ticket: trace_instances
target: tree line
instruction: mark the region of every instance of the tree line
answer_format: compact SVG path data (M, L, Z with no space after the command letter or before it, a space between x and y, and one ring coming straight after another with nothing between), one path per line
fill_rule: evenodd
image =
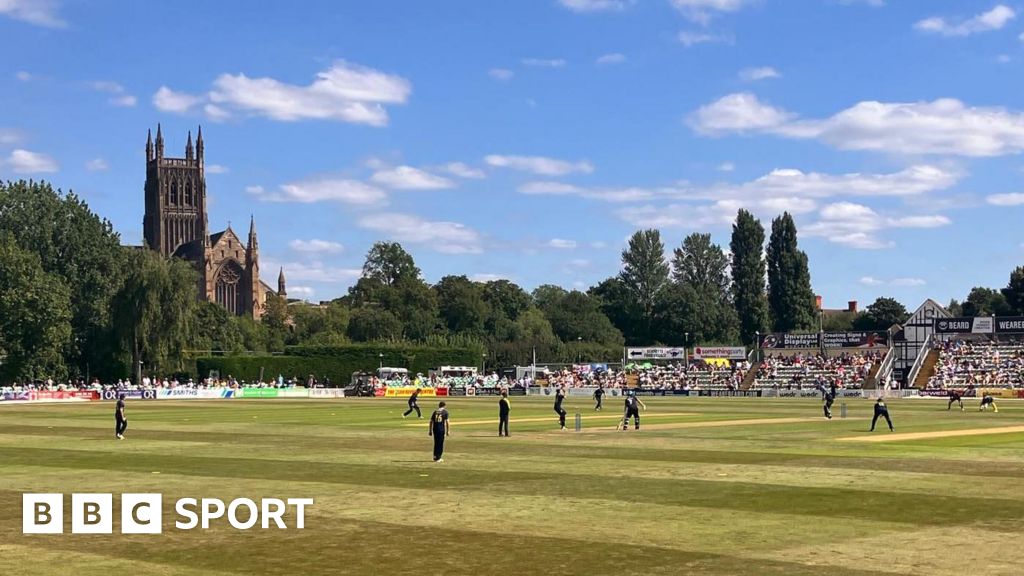
M335 346L355 342L414 342L439 346L474 346L486 350L490 367L529 363L534 353L543 361L617 360L623 345L751 344L757 332L825 330L884 329L907 318L906 308L891 298L880 298L861 314L818 316L806 253L799 249L796 225L787 212L772 220L770 234L748 210L738 210L727 252L705 233L691 233L668 252L658 229L636 231L621 254L622 271L583 292L545 284L529 292L507 279L479 283L461 275L445 276L432 285L425 280L413 257L397 242L376 242L369 250L359 279L343 297L317 305L270 296L261 320L232 316L219 305L196 300L197 275L189 263L137 247L124 247L109 222L97 215L74 193L63 193L44 182L0 182L0 381L97 377L107 380L145 372L167 374L186 368L183 359L205 353L279 352L289 345ZM976 288L956 311L965 313L1023 313L1024 268L1016 269L1004 291Z

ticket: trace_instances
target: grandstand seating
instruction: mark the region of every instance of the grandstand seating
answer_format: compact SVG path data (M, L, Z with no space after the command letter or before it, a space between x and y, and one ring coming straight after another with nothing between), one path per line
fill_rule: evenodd
M938 389L970 386L1000 388L1017 388L1024 387L1024 341L1018 339L999 341L990 340L984 337L972 338L961 338L938 342L934 345L939 352L939 357L934 374L928 381L928 389Z
M820 354L800 354L768 356L761 362L753 387L763 389L775 388L782 389L811 389L831 386L834 382L838 387L856 389L863 388L865 382L876 370L882 358L876 351L862 354L854 353L843 353L833 356L824 356Z

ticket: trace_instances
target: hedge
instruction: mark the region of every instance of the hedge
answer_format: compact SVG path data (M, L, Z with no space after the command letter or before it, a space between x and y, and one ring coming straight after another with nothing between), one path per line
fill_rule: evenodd
M321 381L327 376L334 384L347 385L353 372L364 371L371 372L377 369L383 361L383 366L407 368L411 373L427 373L430 369L443 365L457 365L480 366L484 348L440 348L411 344L387 343L383 344L356 344L340 346L288 346L285 355L202 357L196 359L196 367L200 378L206 378L211 371L218 371L222 377L232 376L241 380L252 381L259 379L262 368L265 381L275 379L279 375L289 378L295 377L303 380L311 374Z

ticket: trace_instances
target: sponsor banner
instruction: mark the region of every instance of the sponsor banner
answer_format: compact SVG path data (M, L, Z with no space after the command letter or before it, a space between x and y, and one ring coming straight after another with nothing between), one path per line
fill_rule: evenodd
M938 334L959 334L963 333L986 334L992 333L994 329L993 317L955 317L953 318L938 318L934 320L934 332Z
M467 392L465 388L450 388L447 392L447 396L456 396L461 397L467 395Z
M472 396L500 396L502 389L495 387L491 388L483 387L468 387L467 390L467 395Z
M683 360L685 357L685 349L681 348L648 347L646 348L626 348L626 354L627 362L642 360L650 360L654 359L661 360Z
M694 359L719 359L742 360L746 358L747 352L745 347L694 347L692 357Z
M888 332L882 331L878 332L826 332L822 334L822 344L824 348L865 348L888 347Z
M13 401L22 402L30 400L30 392L6 392L0 395L0 401Z
M995 398L1018 398L1018 390L1007 388L998 388L994 389L990 388L988 389L978 389L978 396L979 398L987 394Z
M1024 333L1024 316L1019 316L1015 317L1003 317L995 319L995 332L1000 334L1005 333Z
M415 387L389 387L384 389L384 397L409 397L418 389ZM436 388L420 388L420 396L425 397L433 397L438 396Z
M242 388L240 397L245 398L276 398L280 396L280 391L276 388L247 388Z
M314 388L306 391L309 398L344 398L345 396L344 390L339 388L330 388L326 389Z
M700 390L698 391L691 391L689 395L695 395L709 397L762 397L762 390Z
M29 392L29 401L90 401L99 399L99 392L92 390L86 391L33 391Z
M178 399L209 399L232 398L236 396L236 390L228 388L214 388L206 389L184 388L167 388L165 389L158 389L156 398L159 400Z
M817 390L789 390L781 389L777 391L777 397L782 398L813 398L822 396L821 392Z
M863 391L854 389L841 389L836 391L836 398L849 398L858 397L858 398L863 396Z
M103 390L100 394L100 399L109 401L117 399L119 395L123 395L128 399L138 399L151 400L156 398L158 392L154 389L145 389L141 390Z
M820 347L819 333L773 333L760 336L760 347L763 349L812 349Z

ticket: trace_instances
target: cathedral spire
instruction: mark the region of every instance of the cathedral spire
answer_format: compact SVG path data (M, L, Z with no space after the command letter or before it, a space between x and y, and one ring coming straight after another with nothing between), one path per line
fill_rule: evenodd
M190 161L193 157L193 151L194 151L192 138L191 131L188 132L188 137L185 152L185 158Z
M164 142L162 134L162 129L160 123L158 123L158 128L156 138L156 159L162 159L164 154Z
M286 289L286 283L285 276L283 271L283 267L281 267L278 279L278 296L282 298L286 298L287 294Z
M258 248L258 244L256 231L255 226L254 217L255 216L251 215L250 227L249 231L248 242L248 250L254 251Z
M204 143L203 141L201 124L198 129L198 133L197 137L196 146L197 159L202 163L204 156Z
M146 155L147 163L153 159L153 146L151 129L147 130Z

